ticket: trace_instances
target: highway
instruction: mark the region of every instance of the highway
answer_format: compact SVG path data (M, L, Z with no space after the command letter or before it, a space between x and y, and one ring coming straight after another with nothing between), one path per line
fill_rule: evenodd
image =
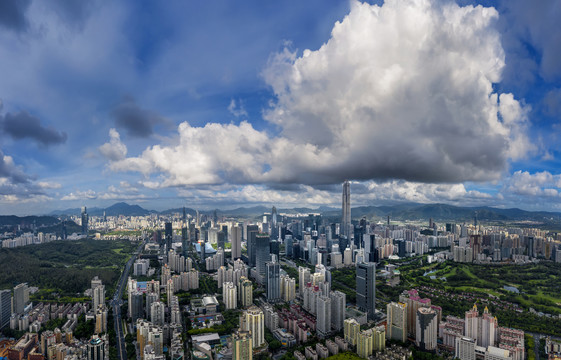
M137 258L142 249L145 244L144 240L139 246L134 254L126 264L124 270L121 275L112 300L110 302L113 308L114 320L114 325L117 338L117 348L119 360L126 360L127 358L125 339L122 324L121 307L123 303L122 296L123 291L127 284L127 281L132 265Z

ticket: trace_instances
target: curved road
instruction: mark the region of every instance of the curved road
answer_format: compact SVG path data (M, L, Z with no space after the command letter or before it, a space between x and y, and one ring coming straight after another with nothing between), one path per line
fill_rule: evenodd
M133 264L145 243L145 239L139 246L134 254L126 264L117 285L113 298L110 303L113 308L114 321L114 325L117 338L117 348L119 360L126 360L127 358L126 348L122 324L121 307L123 303L122 296L123 291L126 286L127 281L130 270Z

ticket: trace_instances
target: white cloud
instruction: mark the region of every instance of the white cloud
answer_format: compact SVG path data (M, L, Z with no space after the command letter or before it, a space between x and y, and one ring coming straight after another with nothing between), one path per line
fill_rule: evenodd
M241 117L247 117L248 115L247 111L245 109L244 103L240 98L236 103L236 99L231 99L231 101L228 107L228 111L233 115L238 118Z
M532 174L527 171L520 171L520 170L513 173L509 178L505 179L502 190L501 191L505 197L527 197L531 198L540 197L552 198L559 197L559 193L561 190L561 175L554 175L547 171L539 172Z
M116 161L125 159L127 154L127 149L126 145L121 142L120 138L120 134L116 130L112 128L109 132L110 140L109 142L104 144L99 147L99 151L100 151L102 155L111 161Z
M61 200L65 201L86 200L93 200L98 198L98 197L97 193L93 190L89 189L90 190L72 192L62 197Z
M37 183L38 186L43 189L59 189L63 186L59 183L45 181L41 181Z
M507 168L509 160L523 157L534 148L524 135L528 110L511 95L494 93L492 84L500 81L505 59L499 35L493 26L499 14L492 8L466 6L422 0L387 0L383 7L353 2L350 13L333 27L331 38L318 51L305 50L302 56L287 50L273 56L263 74L264 79L273 89L276 99L265 113L265 118L280 129L280 135L272 136L255 129L245 121L239 125L210 123L203 127L192 127L186 121L180 125L177 144L152 146L136 157L118 159L109 165L113 171L140 171L152 187L216 184L290 183L321 184L337 183L346 178L359 180L378 179L382 180L401 179L416 183L478 181L498 179Z

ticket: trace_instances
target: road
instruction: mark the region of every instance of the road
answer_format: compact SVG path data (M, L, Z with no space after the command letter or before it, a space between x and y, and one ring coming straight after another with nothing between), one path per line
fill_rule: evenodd
M126 348L122 324L121 307L123 304L122 295L123 291L126 286L127 281L132 265L137 258L142 249L145 244L144 240L139 246L134 254L126 264L117 285L113 298L110 303L113 308L114 320L114 325L117 338L117 348L119 360L126 360L127 358Z

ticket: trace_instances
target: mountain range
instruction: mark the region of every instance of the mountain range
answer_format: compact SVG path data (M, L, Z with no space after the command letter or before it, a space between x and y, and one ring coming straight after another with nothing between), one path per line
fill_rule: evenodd
M479 220L494 221L512 221L523 220L549 222L561 221L561 212L529 211L516 208L507 209L488 207L462 207L445 204L429 204L408 203L395 205L375 206L362 206L352 208L352 219L359 219L363 217L370 219L380 218L384 219L388 216L395 220L427 220L431 218L436 221L465 221L472 222L476 215ZM130 205L121 201L107 208L88 208L88 214L92 216L102 216L104 211L107 216L143 216L151 214L168 215L176 213L182 214L183 208L178 208L161 211L147 210L138 205ZM258 206L244 207L228 210L200 210L200 214L212 215L216 211L218 216L242 217L258 217L271 212L272 207ZM291 214L321 213L324 217L341 217L341 209L333 207L321 207L316 209L308 208L278 209L278 213ZM81 214L79 208L61 210L50 212L49 216L74 215ZM196 209L186 208L186 213L192 216L196 215Z

